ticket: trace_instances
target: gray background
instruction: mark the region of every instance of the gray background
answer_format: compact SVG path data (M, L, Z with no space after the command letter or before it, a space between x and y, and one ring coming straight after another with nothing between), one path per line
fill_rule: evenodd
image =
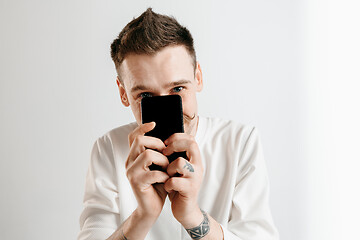
M357 185L360 179L357 173L360 158L358 153L359 117L359 58L358 3L354 1L327 1L323 0L305 1L274 0L232 1L77 1L8 1L0 0L0 7L0 115L0 184L1 188L0 209L0 239L75 239L78 233L85 179L91 148L95 140L109 130L134 120L130 109L121 105L115 80L116 74L109 52L110 44L127 22L140 14L150 6L157 12L174 16L193 33L198 58L204 74L204 89L198 96L200 115L215 116L257 126L261 136L271 184L271 209L282 239L353 239L357 235L360 197Z

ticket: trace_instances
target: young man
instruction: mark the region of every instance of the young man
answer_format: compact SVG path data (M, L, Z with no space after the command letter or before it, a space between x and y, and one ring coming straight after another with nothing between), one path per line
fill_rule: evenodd
M277 232L274 226L268 205L268 181L258 134L255 128L216 118L206 118L198 116L196 93L202 91L203 79L200 65L197 61L190 32L173 18L155 13L149 8L142 15L128 23L111 46L111 54L118 76L116 80L123 105L132 109L136 122L113 129L97 140L93 148L87 176L83 211L80 218L81 231L78 240L110 239L114 240L127 239L204 239L248 239L277 239ZM141 124L141 99L147 97L178 94L182 97L185 133L174 134L163 142L159 139L144 135L156 126L154 122ZM167 157L174 152L186 152L188 159L179 158L169 164ZM149 166L154 163L162 167L163 171L150 170Z

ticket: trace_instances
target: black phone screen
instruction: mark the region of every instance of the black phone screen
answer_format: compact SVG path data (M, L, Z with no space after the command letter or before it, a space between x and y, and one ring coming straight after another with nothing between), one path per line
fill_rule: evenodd
M181 95L167 95L163 96L147 97L143 98L141 102L142 114L142 123L146 123L148 122L155 121L156 125L154 129L146 134L145 135L156 137L164 141L174 133L180 133L184 132L183 125L183 117Z
M164 96L146 97L141 100L141 105L142 123L146 123L154 121L156 122L155 128L151 131L145 134L147 136L151 136L156 137L164 141L168 138L175 133L184 133L183 121L182 102L180 95L168 95ZM186 152L180 152L178 153L174 153L168 157L170 163L171 162L180 156L186 158Z

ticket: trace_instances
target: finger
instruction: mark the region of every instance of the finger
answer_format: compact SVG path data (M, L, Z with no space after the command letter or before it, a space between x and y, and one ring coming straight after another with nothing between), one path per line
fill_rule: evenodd
M180 157L176 159L176 160L169 164L169 165L167 168L167 172L170 177L172 177L176 175L176 173L180 174L182 177L186 177L191 176L194 171L195 171L193 166L190 162L185 159L181 157Z
M130 133L128 137L129 145L131 146L135 138L139 135L143 135L148 132L155 128L156 123L154 122L148 122L150 123L145 123L138 126L135 130Z
M190 180L188 178L176 177L171 177L165 182L164 187L167 192L170 193L176 191L174 192L179 192L180 194L184 196L188 193L191 188Z
M169 163L167 157L165 156L161 153L151 149L146 149L145 151L141 153L135 161L133 165L134 168L142 168L147 171L149 171L149 166L153 164L155 164L161 166L164 170L168 167Z
M130 149L129 158L130 161L134 161L140 154L148 148L148 149L152 149L156 150L160 152L166 147L164 143L159 139L154 137L138 135L133 142L133 143Z
M146 184L164 183L169 179L169 177L165 172L159 171L149 171L144 175L143 180Z
M172 203L173 200L177 195L178 194L180 193L173 191L172 191L168 193L169 199ZM166 191L165 188L164 190Z
M176 133L172 134L170 137L163 142L167 145L168 145L173 142L176 141L178 141L184 139L195 140L195 138L191 135L184 133Z
M174 141L169 144L162 152L164 155L168 156L175 152L184 152L185 150L188 159L189 159L190 162L196 163L197 160L200 159L200 152L198 146L196 142L190 139L182 139L180 140Z
M164 183L157 183L153 184L153 186L160 196L164 199L166 198L167 194L166 190L164 188Z

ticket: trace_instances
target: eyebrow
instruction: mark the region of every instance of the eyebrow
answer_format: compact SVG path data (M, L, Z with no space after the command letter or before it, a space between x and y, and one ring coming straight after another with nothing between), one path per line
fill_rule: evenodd
M168 83L170 84L165 85L165 87L169 87L181 85L191 83L191 81L189 80L182 79L174 82ZM137 85L132 88L131 87L131 92L135 92L141 90L145 90L150 89L152 88L149 88L144 85Z

